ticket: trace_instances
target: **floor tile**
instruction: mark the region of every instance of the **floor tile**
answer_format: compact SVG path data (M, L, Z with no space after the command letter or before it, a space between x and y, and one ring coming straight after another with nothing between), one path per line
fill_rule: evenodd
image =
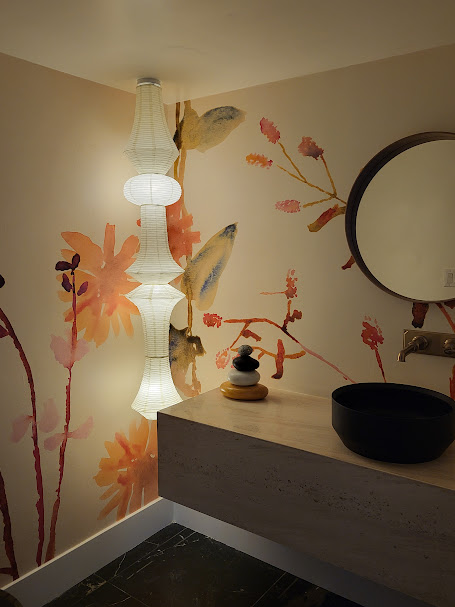
M119 589L107 582L102 586L77 603L77 607L111 607L115 606L128 607L144 607L143 603L142 603L123 592Z
M126 571L112 579L112 583L149 606L172 607L239 607L250 607L276 580L282 573L274 567L248 556L200 534L194 532L187 537L172 545L162 547L152 554L148 563L140 569Z
M354 603L288 573L284 573L275 584L255 603L250 607L362 607Z
M95 573L71 588L59 597L48 603L46 607L74 607L80 600L89 595L104 584L105 584L105 581Z
M120 605L126 607L362 607L356 604L294 576L178 524L173 523L104 567L50 603L45 607L108 607Z
M131 550L115 559L107 565L96 572L98 576L107 581L111 580L114 576L118 575L131 567L133 571L140 568L149 561L150 555L156 550L172 541L179 541L181 537L192 532L191 530L187 530L181 525L174 523L165 528L149 538Z

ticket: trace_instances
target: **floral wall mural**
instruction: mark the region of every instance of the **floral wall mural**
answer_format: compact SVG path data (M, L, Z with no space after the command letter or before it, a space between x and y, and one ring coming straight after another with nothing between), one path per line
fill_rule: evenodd
M396 362L403 329L412 325L436 331L455 331L454 304L412 304L389 296L367 281L353 262L344 235L344 215L350 188L362 166L381 148L404 135L424 130L454 130L453 87L436 67L455 60L455 46L167 106L168 119L179 153L172 172L184 191L180 200L166 209L171 253L185 271L173 284L186 295L174 312L170 329L170 356L173 379L183 397L191 397L222 384L240 344L250 343L261 362L261 382L269 387L327 396L343 383L365 381L396 381L429 387L454 396L455 368L451 361L411 356L405 365ZM5 167L7 200L2 220L8 227L1 242L0 315L0 387L3 403L0 428L0 508L3 537L0 553L0 586L8 583L157 498L157 422L149 422L130 409L143 370L142 333L137 308L124 296L138 285L127 275L139 244L137 210L123 200L122 189L132 170L122 151L131 129L135 100L133 96L7 57L0 57L0 66L26 88L36 81L47 96L22 112L24 133L36 133L42 123L54 125L43 139L35 135L24 139L11 124L10 115L19 110L14 90L5 96L6 113L0 117L5 140L16 142ZM24 163L31 169L28 181L20 173Z

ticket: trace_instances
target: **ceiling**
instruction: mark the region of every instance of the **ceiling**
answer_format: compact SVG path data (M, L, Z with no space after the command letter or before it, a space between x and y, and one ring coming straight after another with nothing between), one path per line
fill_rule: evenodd
M165 102L194 98L408 53L433 47L455 43L455 0L231 0L224 2L213 0L0 0L0 52L119 89L134 91L136 77L151 76L162 79Z

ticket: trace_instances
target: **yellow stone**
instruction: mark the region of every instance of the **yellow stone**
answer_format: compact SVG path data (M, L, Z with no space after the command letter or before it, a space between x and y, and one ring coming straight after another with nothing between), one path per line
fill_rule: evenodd
M226 381L220 385L220 391L225 397L236 400L247 400L247 401L264 399L268 393L268 388L262 384L258 384L251 386L237 386L228 381Z

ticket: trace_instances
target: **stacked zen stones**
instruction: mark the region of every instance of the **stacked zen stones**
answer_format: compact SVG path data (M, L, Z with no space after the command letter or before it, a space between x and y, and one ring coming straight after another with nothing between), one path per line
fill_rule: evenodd
M224 382L220 387L222 394L228 398L238 400L262 400L268 393L268 389L263 385L259 384L260 375L257 370L259 366L259 362L250 356L254 349L249 345L241 345L238 350L238 356L233 359L233 368L229 371L228 378L229 381Z

